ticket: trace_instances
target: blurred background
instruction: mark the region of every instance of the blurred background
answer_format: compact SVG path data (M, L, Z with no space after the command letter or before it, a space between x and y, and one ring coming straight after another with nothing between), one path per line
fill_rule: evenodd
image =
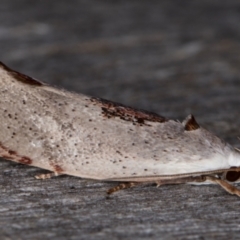
M195 115L199 123L223 138L235 146L240 146L238 138L240 122L240 23L240 1L232 0L225 1L207 0L183 0L179 1L169 0L133 0L129 1L119 0L82 0L60 1L0 0L0 60L12 68L58 87L104 98L135 107L153 111L169 118L183 120L190 112ZM201 188L189 186L166 186L164 191L155 188L130 191L119 194L106 209L114 216L118 214L118 220L114 219L106 220L107 216L102 205L96 208L96 202L109 185L101 184L92 189L87 189L78 178L58 178L61 180L49 180L55 186L51 188L49 182L36 183L32 177L35 170L2 160L1 170L3 174L1 180L6 189L2 195L2 203L14 195L18 200L22 195L14 189L11 176L22 176L21 188L24 193L29 192L30 196L50 188L53 193L52 200L62 196L66 182L74 182L78 188L74 193L77 200L73 204L79 217L69 222L68 228L85 224L83 228L72 230L76 240L79 232L87 239L93 239L97 236L103 238L110 234L113 239L124 239L145 238L158 239L159 235L168 238L180 236L184 239L192 235L189 239L222 238L234 236L240 231L240 222L236 214L239 199L227 194L214 185ZM25 214L32 217L26 221L27 236L37 238L36 229L44 229L44 220L31 228L31 223L35 221L36 208L28 202L35 202L30 198L22 200L20 205L23 209L26 201L30 204L33 215L26 210ZM97 214L99 222L94 225L94 234L90 235L88 221L81 220L82 212L80 208L85 200L80 200L82 191L88 198L88 205L85 209L86 213ZM0 217L0 224L5 222L4 236L17 236L23 227L9 229L19 211L15 209L11 218ZM55 213L65 208L71 196L65 193L66 201L58 206L56 212L49 215L46 220L52 226L59 230L56 218L62 219L63 215ZM70 235L62 228L59 234L51 232L48 226L44 236L61 237ZM47 197L48 193L43 193L46 206L53 208ZM126 229L132 222L133 228L124 235L123 218ZM39 183L39 188L33 194L34 188L28 189L28 187ZM6 209L13 209L9 201ZM128 219L123 217L131 213ZM226 207L231 200L231 206Z
M1 60L11 66L52 84L76 91L107 98L140 108L148 109L173 118L183 119L190 112L195 114L200 121L212 125L214 121L220 134L230 130L224 122L232 121L240 116L237 108L240 83L239 79L240 23L240 1L172 1L145 1L141 0L123 1L83 1L78 0L66 1L34 1L26 0L12 1L2 0L0 7L0 34Z

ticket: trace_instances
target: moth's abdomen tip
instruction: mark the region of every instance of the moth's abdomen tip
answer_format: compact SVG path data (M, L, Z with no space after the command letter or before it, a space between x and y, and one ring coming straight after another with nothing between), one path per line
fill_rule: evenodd
M188 115L190 116L187 116L185 120L182 123L184 127L184 130L189 131L195 130L200 128L200 126L195 119L193 115Z

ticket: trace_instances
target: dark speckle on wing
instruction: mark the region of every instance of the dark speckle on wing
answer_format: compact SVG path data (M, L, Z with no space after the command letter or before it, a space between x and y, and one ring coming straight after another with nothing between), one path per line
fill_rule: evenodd
M132 124L137 124L141 126L143 125L147 125L144 121L155 122L160 122L160 123L168 121L169 120L155 113L153 113L148 111L135 109L131 107L128 107L124 105L106 100L100 98L96 98L92 97L90 99L93 104L98 105L101 107L103 115L107 118L119 117L121 119L125 121L130 121L134 123Z

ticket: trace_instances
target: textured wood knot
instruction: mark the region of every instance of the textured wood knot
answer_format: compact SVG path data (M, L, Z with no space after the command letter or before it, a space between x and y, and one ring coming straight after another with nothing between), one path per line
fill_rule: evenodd
M189 115L183 122L184 129L187 131L192 131L200 128L199 124L198 124L193 115Z

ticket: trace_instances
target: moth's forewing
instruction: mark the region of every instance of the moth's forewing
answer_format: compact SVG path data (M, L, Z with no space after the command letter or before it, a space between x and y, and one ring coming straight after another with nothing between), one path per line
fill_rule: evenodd
M239 154L231 146L199 126L193 117L189 116L183 123L165 118L157 114L146 111L138 110L119 104L104 100L53 88L24 75L10 69L4 65L0 65L0 122L1 126L0 137L0 156L15 161L47 169L56 172L93 179L107 179L123 181L133 179L137 181L143 181L184 174L189 176L193 173L199 174L209 171L214 171L231 167L228 160L229 156L236 155L239 159Z

